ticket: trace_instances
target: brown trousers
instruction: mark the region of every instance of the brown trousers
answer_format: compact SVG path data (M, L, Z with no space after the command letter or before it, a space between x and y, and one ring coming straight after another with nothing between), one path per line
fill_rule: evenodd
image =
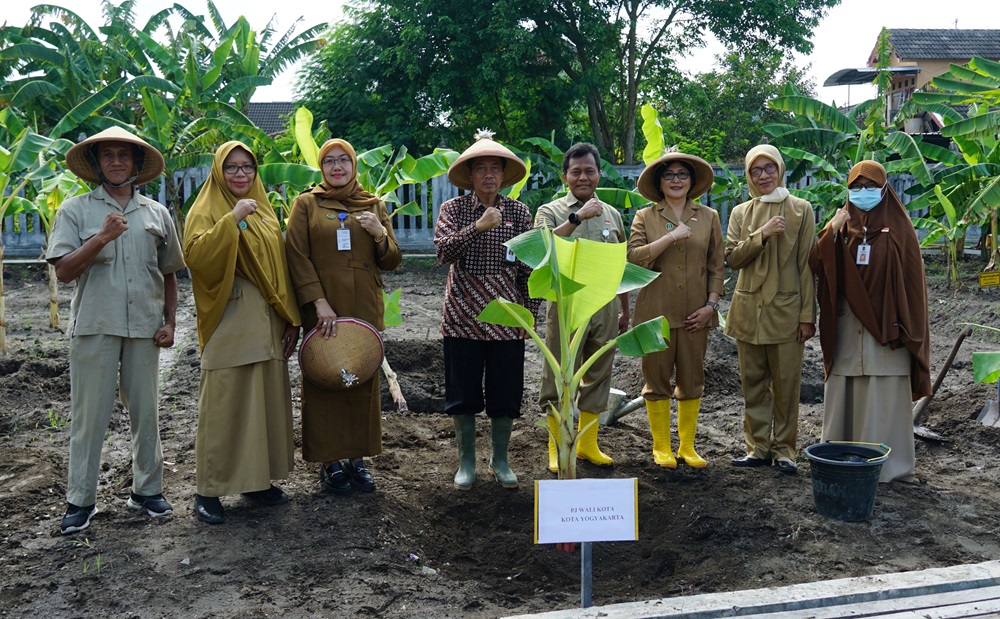
M671 328L667 350L645 355L640 362L645 383L641 395L647 400L669 400L672 394L677 400L685 400L701 398L704 388L704 360L707 349L709 329L704 329L691 333L682 328ZM675 387L671 387L671 377L675 378Z
M737 339L741 379L745 402L744 429L747 453L755 457L765 459L787 458L794 461L796 454L796 444L802 364L804 344L795 341L777 344L755 345Z

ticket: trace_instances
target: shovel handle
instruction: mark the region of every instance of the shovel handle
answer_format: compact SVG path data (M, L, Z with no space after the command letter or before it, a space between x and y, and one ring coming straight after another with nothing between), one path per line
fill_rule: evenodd
M915 425L917 424L942 383L946 374L952 365L957 354L965 338L972 333L973 329L971 325L966 325L959 334L951 351L944 364L938 374L932 386L932 391L931 395L924 397L918 402L913 411L913 421Z

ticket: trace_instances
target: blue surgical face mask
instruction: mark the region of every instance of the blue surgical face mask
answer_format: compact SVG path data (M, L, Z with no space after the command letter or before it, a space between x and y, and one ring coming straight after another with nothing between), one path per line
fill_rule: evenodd
M864 211L870 211L881 202L883 189L883 188L860 189L849 189L849 199L855 206Z

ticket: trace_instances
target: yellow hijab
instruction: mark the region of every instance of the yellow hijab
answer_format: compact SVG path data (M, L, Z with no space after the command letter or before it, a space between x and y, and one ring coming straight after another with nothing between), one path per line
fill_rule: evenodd
M790 197L784 186L786 167L778 148L768 144L761 144L751 149L747 154L745 160L745 177L748 182L749 194L753 198L743 223L750 231L755 231L763 227L772 216L781 215L785 217L785 232L780 236L771 238L758 258L743 270L748 275L745 284L751 292L762 289L764 303L770 303L777 291L780 271L790 256L794 248L801 222L801 214L796 213L789 205ZM755 160L762 155L777 165L778 185L769 195L783 198L779 200L768 200L756 185L750 173L750 168Z
M344 140L338 138L327 140L321 147L318 158L320 162L333 147L340 146L352 160L352 176L345 186L339 187L333 187L328 184L325 179L311 191L325 198L337 200L349 208L365 208L376 205L381 201L373 194L364 190L358 181L357 158L356 151L350 143Z
M225 180L222 167L227 156L236 148L245 149L256 162L256 158L240 141L229 141L217 150L212 166L211 174L202 187L186 218L184 238L184 251L191 273L197 312L197 323L200 348L204 348L220 322L231 294L236 275L246 278L257 287L269 305L291 324L298 326L301 321L285 258L284 241L280 227L258 173L245 198L255 200L259 209L244 220L248 227L241 232L232 221L219 223L231 212L240 198L231 192ZM190 252L197 240L218 225L231 227L236 242L225 242L225 238L213 239L211 245L199 248L198 260L190 260Z

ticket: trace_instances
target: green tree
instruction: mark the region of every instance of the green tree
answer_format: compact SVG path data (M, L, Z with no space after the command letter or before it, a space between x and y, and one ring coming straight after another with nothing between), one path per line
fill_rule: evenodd
M520 4L512 0L489 2L458 3L441 1L378 0L351 4L346 9L349 20L334 27L327 36L327 44L301 72L296 89L297 99L315 112L318 118L326 118L332 134L358 144L397 144L419 153L429 153L435 146L465 144L476 127L491 127L504 142L512 143L530 135L547 135L554 130L563 141L579 92L539 50L531 33L522 25Z
M645 82L653 66L665 64L669 58L701 44L710 32L726 46L747 56L773 54L773 50L808 52L813 47L807 38L828 9L838 4L840 0L757 0L753 2L664 0L571 0L555 3L544 0L530 0L521 6L523 21L536 36L537 44L583 93L595 142L604 154L626 163L633 162L637 115Z
M778 53L749 55L732 52L716 58L716 69L688 78L677 70L653 71L643 94L665 118L670 119L670 129L682 151L692 153L711 161L741 162L746 152L764 139L763 125L790 121L790 115L767 107L767 101L778 95L786 83L794 84L801 93L813 96L813 87L802 71Z

